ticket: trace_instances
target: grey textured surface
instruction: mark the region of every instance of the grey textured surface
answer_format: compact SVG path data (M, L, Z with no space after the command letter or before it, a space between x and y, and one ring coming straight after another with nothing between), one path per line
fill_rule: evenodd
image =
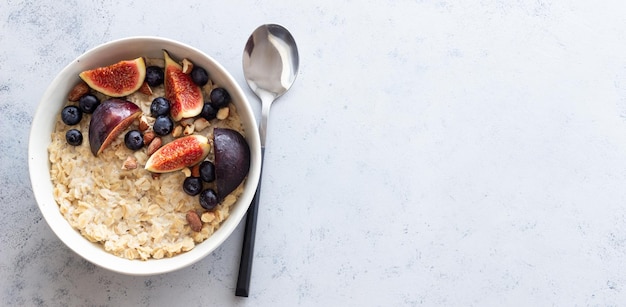
M0 223L0 305L73 306L227 306L361 305L370 306L528 306L619 305L626 302L626 25L623 2L555 1L345 1L320 0L302 4L290 1L245 2L167 1L7 1L0 3L0 199L3 205ZM233 297L243 225L218 250L193 266L172 273L149 277L131 277L108 272L80 259L55 237L39 212L30 187L27 160L27 140L32 117L42 94L57 72L81 53L108 40L137 35L157 35L188 43L215 57L244 85L240 59L244 43L254 27L267 22L281 23L292 31L299 45L302 69L294 87L273 106L267 146L251 297L244 299ZM245 89L258 116L261 104Z

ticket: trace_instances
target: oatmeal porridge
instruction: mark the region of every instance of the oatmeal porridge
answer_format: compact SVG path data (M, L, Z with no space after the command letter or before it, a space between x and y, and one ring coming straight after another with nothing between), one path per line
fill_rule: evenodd
M212 210L203 209L198 200L198 196L191 196L181 188L186 177L197 176L197 170L190 166L177 171L159 174L148 171L144 168L151 152L148 145L134 151L125 146L125 131L133 130L152 132L155 119L151 117L150 107L154 99L165 95L164 85L151 87L151 94L139 91L123 98L139 106L143 114L121 133L96 157L92 152L87 138L78 146L69 145L65 135L69 128L79 130L83 135L88 136L91 114L85 114L79 123L70 127L64 123L59 113L49 148L50 175L53 185L54 197L64 218L89 241L100 244L108 252L123 258L144 260L171 257L189 250L212 235L229 215L229 210L243 191L243 183L227 196ZM164 145L178 137L193 134L202 135L212 142L214 128L229 128L245 135L236 107L231 103L219 110L217 117L208 121L201 117L186 119L174 123L173 131L168 135L159 137ZM193 230L186 216L190 211L196 212L202 224L200 229ZM219 86L210 81L202 87L203 97L209 97L209 93ZM164 67L164 59L146 59L146 66ZM91 89L92 94L102 101L109 98ZM214 152L212 144L206 160L214 162ZM215 183L203 182L204 188L215 188ZM77 105L77 102L68 101L66 105Z

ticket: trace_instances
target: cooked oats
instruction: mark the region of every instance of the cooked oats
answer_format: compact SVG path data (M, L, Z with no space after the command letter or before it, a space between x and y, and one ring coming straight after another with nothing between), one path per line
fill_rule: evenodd
M48 148L50 165L50 175L54 189L54 197L64 218L87 239L100 244L108 252L123 258L144 260L171 257L189 250L212 235L228 216L230 208L243 191L242 184L211 212L207 212L199 205L198 196L189 196L183 191L182 184L186 174L180 171L163 174L154 178L144 167L148 157L146 153L147 146L134 152L124 146L124 132L120 134L112 144L96 157L92 155L88 141L88 128L91 114L85 114L79 124L71 127L83 132L84 140L80 146L67 145L65 133L69 127L62 122L58 113L55 129L51 136L52 141ZM228 117L222 120L213 120L206 126L198 127L194 133L203 135L211 139L214 127L234 129L245 135L236 107L231 103ZM149 116L151 100L165 94L161 85L153 89L153 94L149 96L136 92L126 98L139 106L144 114L143 118L151 125L155 120ZM185 217L188 210L196 210L202 218L203 229L193 233ZM134 157L137 162L137 169L124 169L120 167L130 157ZM210 81L203 89L207 98L212 88L217 87ZM148 59L147 65L163 65L163 59ZM137 129L139 124L137 120L129 129ZM172 140L170 136L163 138L164 144ZM213 150L206 159L213 160ZM77 105L68 100L67 105ZM106 98L98 93L100 99Z

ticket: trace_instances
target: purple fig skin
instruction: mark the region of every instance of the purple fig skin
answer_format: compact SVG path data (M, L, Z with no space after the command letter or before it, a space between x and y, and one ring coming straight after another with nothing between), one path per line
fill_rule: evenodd
M89 141L92 154L96 156L100 153L123 131L131 125L134 120L142 114L141 109L133 103L122 99L113 98L102 102L96 109L92 115L89 128Z
M221 200L238 187L248 174L250 163L250 149L248 144L242 135L235 130L222 128L215 128L213 134L214 141L215 161L214 160L217 194Z

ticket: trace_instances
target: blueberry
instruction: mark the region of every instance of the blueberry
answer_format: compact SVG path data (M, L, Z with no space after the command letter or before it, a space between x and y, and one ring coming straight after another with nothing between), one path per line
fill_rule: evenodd
M230 95L229 94L224 88L219 87L214 89L213 89L210 94L210 98L212 106L217 109L219 109L223 107L225 107L230 103L231 99Z
M201 179L198 177L186 177L183 183L183 189L186 194L193 196L198 195L202 191L202 187L203 187Z
M215 168L213 163L209 161L205 161L200 164L200 178L204 181L209 183L214 181L215 179Z
M79 123L81 121L82 117L82 112L78 107L74 106L67 106L62 110L61 117L63 122L68 125L75 125Z
M194 66L191 72L191 77L194 83L199 86L203 86L207 84L209 80L209 77L207 71L203 68L198 66Z
M86 94L79 99L79 107L83 113L90 114L92 114L99 105L100 103L99 99L94 95L92 94Z
M153 129L156 134L162 136L169 134L172 131L173 127L173 122L168 115L159 115L156 119L153 125Z
M75 129L71 129L66 132L66 140L68 144L75 146L81 145L83 140L83 138L82 134L79 130Z
M206 102L205 102L201 111L200 116L204 118L209 121L215 118L217 118L216 117L218 110L213 107L210 103Z
M213 210L219 203L219 201L216 192L212 189L206 189L201 192L199 198L200 204L204 209L209 210Z
M137 150L143 147L144 145L143 137L141 133L137 130L132 130L128 132L127 132L124 138L124 140L126 147L132 150Z
M164 73L163 68L156 66L150 66L146 67L146 73L145 80L148 84L149 85L153 87L163 84L164 80Z
M169 113L170 109L170 101L163 97L156 97L152 102L150 108L151 116L153 117L157 117L160 115L166 115Z

